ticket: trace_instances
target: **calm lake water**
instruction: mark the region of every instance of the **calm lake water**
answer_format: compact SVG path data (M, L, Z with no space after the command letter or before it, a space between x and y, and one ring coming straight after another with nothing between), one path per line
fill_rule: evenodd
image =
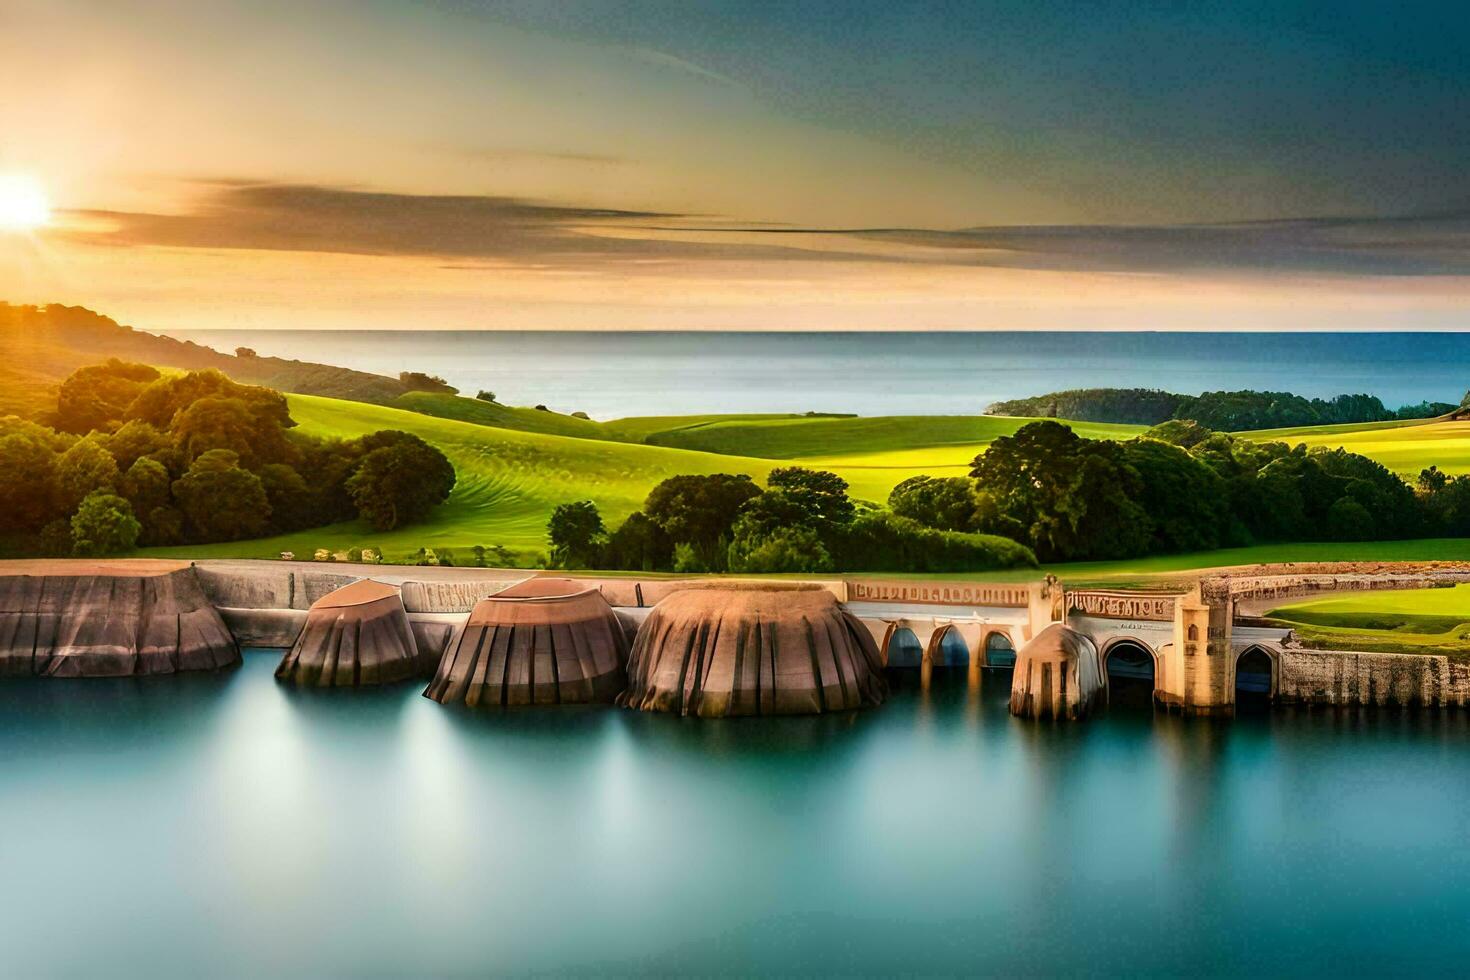
M715 412L847 412L861 414L977 414L994 401L1077 387L1155 387L1182 393L1247 388L1290 391L1318 398L1359 391L1377 395L1393 408L1427 399L1458 403L1470 381L1470 333L1120 333L1073 332L907 333L639 333L256 331L178 332L174 335L228 351L247 345L258 352L346 366L390 376L409 368L443 376L467 394L491 389L504 404L545 404L560 412L585 411L595 418Z
M1271 974L1326 975L1463 971L1470 949L1465 923L1470 877L1470 727L1464 714L1285 712L1218 723L1121 710L1081 725L1034 725L1007 715L1005 673L971 696L960 673L922 696L911 682L879 711L812 719L696 721L603 708L474 713L429 703L412 684L377 690L299 693L274 681L275 652L252 651L242 668L213 677L0 682L0 945L5 976L408 975L691 973Z

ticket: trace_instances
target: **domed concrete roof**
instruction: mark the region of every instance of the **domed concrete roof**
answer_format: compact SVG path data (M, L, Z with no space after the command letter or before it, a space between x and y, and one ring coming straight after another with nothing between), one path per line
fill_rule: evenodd
M476 603L458 640L445 654L424 696L443 703L462 701L469 706L574 703L609 701L623 688L628 641L617 616L598 590L566 579L531 579Z
M1022 646L1016 655L1010 703L1011 714L1036 718L1078 718L1087 714L1100 691L1102 683L1097 651L1091 639L1061 623L1052 623Z
M361 580L326 594L311 605L301 633L276 670L276 677L311 687L341 687L390 683L421 675L425 669L398 588L371 580Z
M833 594L819 587L711 586L679 590L658 603L640 629L629 662L629 686L618 702L628 707L706 717L817 713L879 705L888 693L876 645L868 631L841 608Z
M40 561L7 563L0 579L0 675L31 675L65 677L128 676L217 669L240 662L238 647L223 621L204 594L193 566L152 561L81 562Z

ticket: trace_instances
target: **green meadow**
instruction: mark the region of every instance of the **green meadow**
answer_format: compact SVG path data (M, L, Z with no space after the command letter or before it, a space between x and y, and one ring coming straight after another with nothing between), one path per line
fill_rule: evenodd
M1442 653L1460 658L1470 658L1470 585L1464 584L1452 587L1396 591L1371 592L1291 603L1270 611L1267 616L1293 627L1306 645L1318 647L1417 653Z
M317 549L377 548L392 560L405 560L420 548L467 550L475 545L502 545L530 557L545 550L545 522L557 503L591 498L612 527L638 508L654 484L675 474L746 473L761 482L775 466L800 464L834 470L849 482L854 497L881 504L893 486L912 475L963 475L994 438L1011 433L1034 419L985 416L887 417L718 415L643 417L602 422L454 396L413 393L389 407L314 396L289 395L292 414L306 433L350 437L381 429L409 430L442 449L457 468L458 484L449 501L426 522L380 534L357 522L246 542L149 550L154 555L273 557L286 550L307 558ZM1190 555L1174 555L1056 567L1074 581L1146 579L1207 567L1289 560L1470 558L1467 542L1454 540L1279 544ZM1410 478L1433 462L1449 472L1470 472L1470 421L1328 427L1245 433L1246 437L1345 447L1377 459ZM1087 438L1132 438L1143 427L1094 423L1067 423Z
M1340 447L1374 459L1411 481L1424 469L1434 464L1449 474L1470 473L1470 421L1429 421L1373 423L1354 426L1329 426L1247 432L1240 435L1259 441L1275 440L1332 448Z

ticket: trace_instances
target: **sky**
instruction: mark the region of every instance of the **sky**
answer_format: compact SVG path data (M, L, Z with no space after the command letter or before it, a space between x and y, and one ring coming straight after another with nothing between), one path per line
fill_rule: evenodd
M43 187L53 212L46 226L0 232L0 301L85 305L145 329L1452 329L1470 326L1470 71L1470 14L1461 5L1356 3L763 2L515 0L511 2L0 0L0 174Z

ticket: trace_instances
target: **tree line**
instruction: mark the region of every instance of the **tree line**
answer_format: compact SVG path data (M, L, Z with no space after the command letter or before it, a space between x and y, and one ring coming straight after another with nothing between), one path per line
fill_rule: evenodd
M237 540L312 528L360 517L380 531L418 520L447 498L457 479L452 466L440 451L410 433L384 430L355 439L320 439L295 431L284 395L272 389L240 384L214 369L165 376L151 366L114 360L78 369L60 385L55 412L37 422L9 416L0 421L0 529L14 550L39 555L99 555L125 552L138 545L198 544Z
M1247 390L1207 392L1194 397L1153 389L1100 388L1067 390L1028 398L997 402L987 408L987 415L1042 417L1125 424L1154 425L1170 420L1191 420L1216 431L1239 431L1330 424L1345 424L1439 417L1460 407L1450 403L1427 401L1390 411L1377 396L1365 394L1342 394L1330 399L1308 398L1291 393Z
M834 473L792 466L772 470L763 489L747 474L682 475L669 478L652 488L642 508L610 531L594 502L585 500L558 505L547 524L552 561L559 566L650 571L753 573L861 571L958 572L1036 565L1032 551L1018 542L989 534L928 526L909 517L852 500L847 483Z
M1061 423L1040 420L996 440L973 461L969 477L914 476L895 486L884 509L851 500L844 480L832 473L790 466L772 471L764 489L746 475L678 476L664 481L652 490L642 508L610 532L592 501L557 506L548 527L553 562L567 567L698 572L957 572L1055 562L1122 559L1274 542L1383 540L1436 536L1470 536L1470 475L1450 476L1431 466L1411 485L1378 462L1345 450L1245 440L1189 421L1171 420L1130 441L1086 440Z
M1139 438L1124 442L1084 439L1059 422L1035 422L996 440L972 462L971 478L964 486L920 477L895 487L891 508L928 524L1003 535L1030 546L1042 561L1100 560L1288 541L1398 539L1457 533L1445 512L1470 514L1449 505L1449 495L1470 505L1470 481L1424 477L1413 487L1378 462L1342 449L1252 441L1213 431L1193 421L1174 420L1157 426Z

